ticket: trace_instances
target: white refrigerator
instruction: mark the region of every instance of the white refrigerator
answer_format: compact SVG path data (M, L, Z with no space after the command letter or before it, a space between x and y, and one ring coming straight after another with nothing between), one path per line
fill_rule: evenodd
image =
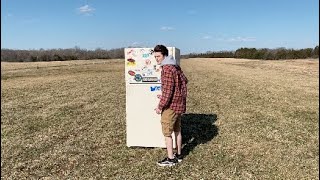
M126 95L126 142L128 147L136 146L141 147L160 147L165 148L165 142L160 121L161 119L161 115L156 114L155 109L159 102L158 95L161 95L161 70L152 53L153 48L125 48L125 73ZM180 49L173 47L167 47L169 51L169 55L172 55L177 60L177 64L180 65ZM174 134L172 134L174 145L175 146Z

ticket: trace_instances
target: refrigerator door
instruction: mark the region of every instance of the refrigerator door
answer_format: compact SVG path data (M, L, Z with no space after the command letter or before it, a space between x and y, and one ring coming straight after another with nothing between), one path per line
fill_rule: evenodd
M158 94L161 94L160 85L158 84L152 84L148 85L142 84L136 84L127 86L126 100L127 104L126 108L127 124L127 146L157 147L165 147L165 143L164 138L162 134L160 121L161 119L161 115L157 114L154 109L157 107L159 99L157 97Z

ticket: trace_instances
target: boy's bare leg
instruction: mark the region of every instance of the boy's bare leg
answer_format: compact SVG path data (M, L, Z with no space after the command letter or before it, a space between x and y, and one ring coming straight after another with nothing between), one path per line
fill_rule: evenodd
M181 155L182 142L182 138L181 131L177 131L179 132L174 132L175 134L175 138L176 144L177 154Z
M165 137L165 141L167 150L168 158L173 159L174 158L173 155L173 140L171 136L167 137Z

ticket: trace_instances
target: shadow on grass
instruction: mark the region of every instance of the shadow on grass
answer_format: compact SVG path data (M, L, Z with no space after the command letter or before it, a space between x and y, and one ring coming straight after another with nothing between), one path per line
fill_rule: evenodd
M217 115L215 114L195 114L189 113L191 114L183 114L181 120L182 143L182 153L181 153L183 157L187 156L197 145L205 143L211 140L216 136L218 135L218 129L214 124L214 123L217 119Z

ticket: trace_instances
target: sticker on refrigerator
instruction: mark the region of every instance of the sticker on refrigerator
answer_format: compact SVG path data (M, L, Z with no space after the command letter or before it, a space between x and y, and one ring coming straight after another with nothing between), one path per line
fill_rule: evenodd
M142 76L139 74L135 74L135 76L134 80L138 82L140 82L142 80Z
M127 60L127 66L135 66L136 64L135 60L131 58L130 58L128 59Z
M130 76L134 76L135 74L135 72L131 70L129 70L128 73Z
M128 51L127 54L127 55L131 55L135 57L136 57L135 51L132 49Z
M153 75L154 73L155 72L151 69L144 69L143 72L143 76L149 76L149 77Z
M145 62L146 67L147 66L151 65L151 60L150 59L146 59Z
M161 86L151 86L150 89L152 91L160 91L161 90Z
M148 53L144 53L146 54L142 54L143 59L144 58L147 58L151 55Z
M142 82L158 82L158 77L142 77Z

